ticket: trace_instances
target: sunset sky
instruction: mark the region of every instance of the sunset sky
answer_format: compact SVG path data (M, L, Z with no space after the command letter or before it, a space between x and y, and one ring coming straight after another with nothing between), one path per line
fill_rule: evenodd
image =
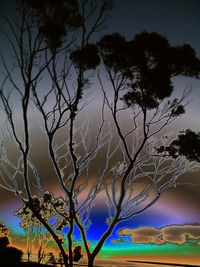
M158 257L168 258L190 256L196 258L200 253L200 171L189 173L184 175L177 187L167 191L155 205L143 213L129 220L118 225L115 230L106 242L103 250L100 255L102 257L114 257L118 256L125 257ZM118 32L130 39L134 37L134 35L143 31L152 32L156 32L166 37L172 45L181 45L188 42L195 50L200 58L200 0L115 0L113 9L107 23L107 27L102 33L102 35L114 32ZM200 111L200 80L190 79L178 78L174 80L175 88L175 94L179 95L184 88L192 86L193 90L190 99L191 101L186 109L186 114L173 126L176 131L189 128L200 132L200 121L199 117ZM13 235L18 237L14 243L17 247L17 242L22 244L24 239L24 233L19 224L20 220L12 214L22 205L12 193L6 191L0 187L0 222L4 223L13 229ZM93 245L106 228L105 218L107 213L103 199L98 201L98 209L94 209L91 215L93 223L88 232L88 237ZM34 151L35 160L40 166L41 173L46 177L51 175L46 162L42 162L45 154L40 148L44 142L43 136L33 125L34 141L40 151L38 156ZM6 28L5 24L1 18L1 14L7 15L10 19L14 9L14 0L0 0L0 27ZM168 233L167 231L178 231L177 238L166 238L166 242L159 244L159 240L155 241L155 236ZM4 54L9 54L5 41L0 34L0 48ZM53 188L53 183L49 177L48 190L52 190L59 194L56 188ZM80 235L76 229L74 234L79 241ZM0 82L2 82L2 71L0 68ZM144 230L147 230L147 238L145 237ZM134 235L138 237L137 241L134 240Z

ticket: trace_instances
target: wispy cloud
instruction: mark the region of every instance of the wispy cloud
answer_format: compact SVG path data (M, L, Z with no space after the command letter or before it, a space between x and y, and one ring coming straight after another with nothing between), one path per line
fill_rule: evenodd
M119 239L114 239L113 238L112 243L119 243L117 244L121 243L122 244L126 242L123 238L120 237Z
M136 228L136 229L125 228L118 231L118 235L120 236L120 240L123 236L130 236L133 243L137 243L148 244L150 243L155 244L172 243L180 245L192 240L196 244L200 245L200 225L169 225L171 226L166 226L161 228L145 227Z

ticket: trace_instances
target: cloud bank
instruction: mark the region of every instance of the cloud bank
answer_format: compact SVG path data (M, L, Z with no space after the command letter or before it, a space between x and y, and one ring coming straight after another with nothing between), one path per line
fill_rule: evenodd
M118 231L118 236L119 234L120 239L124 236L130 236L131 238L132 243L149 244L157 244L172 243L181 245L189 241L189 240L194 242L196 244L200 245L200 225L169 225L171 226L167 226L160 228L146 227L142 227L134 229L125 228ZM115 242L116 244L116 239Z

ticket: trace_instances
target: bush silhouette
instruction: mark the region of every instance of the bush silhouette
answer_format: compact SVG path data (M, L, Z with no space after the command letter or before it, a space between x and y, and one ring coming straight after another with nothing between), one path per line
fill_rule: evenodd
M75 247L73 251L73 261L75 262L79 262L80 260L83 256L81 253L81 246L79 245Z
M14 247L8 247L9 243L9 241L8 237L1 237L0 240L0 266L6 266L13 267L17 266L16 267L20 265L22 255L22 251Z

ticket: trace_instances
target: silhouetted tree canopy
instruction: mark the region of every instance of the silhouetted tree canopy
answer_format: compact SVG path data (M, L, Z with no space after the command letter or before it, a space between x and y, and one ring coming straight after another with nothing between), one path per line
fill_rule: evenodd
M199 77L200 71L200 61L196 56L195 51L188 45L177 46L171 47L167 39L156 33L151 33L143 32L136 35L133 40L127 41L124 37L117 33L104 36L98 43L103 62L108 68L116 74L128 78L127 86L128 92L122 97L127 106L139 105L143 108L152 109L157 107L163 99L170 96L173 90L171 78L178 75L182 75L192 77ZM183 113L183 108L182 105L179 109L178 113Z
M194 49L189 45L187 44L183 44L185 45L172 47L170 48L169 61L169 65L171 69L172 75L183 75L191 77L195 77L198 78L199 76L200 61L199 60L196 56Z
M52 49L52 50L57 48L61 46L63 37L67 34L70 29L76 28L80 27L82 20L79 10L78 4L76 0L33 0L35 1L29 0L20 0L20 5L34 17L37 21L41 35L45 38L47 43Z
M200 162L200 133L196 133L192 131L189 129L185 130L187 131L182 132L179 134L177 139L173 141L172 142L169 146L162 146L157 149L158 152L161 153L166 153L164 154L174 157L172 158L176 158L181 155L181 156L185 156L189 161L195 161Z
M81 49L79 49L72 52L71 57L71 58L77 67L81 68L84 70L93 69L100 64L100 59L98 50L95 44L87 44Z

